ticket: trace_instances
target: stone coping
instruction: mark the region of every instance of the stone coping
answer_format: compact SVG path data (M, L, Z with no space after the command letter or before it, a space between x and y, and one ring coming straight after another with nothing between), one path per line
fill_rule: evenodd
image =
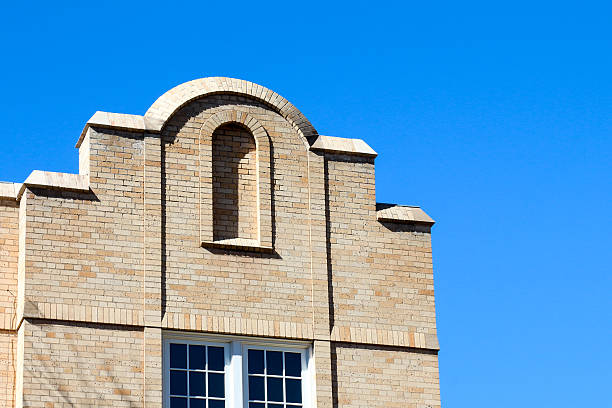
M354 139L319 135L311 147L311 150L319 150L339 153L361 155L371 157L376 157L377 153L364 141L360 139Z
M0 198L9 199L17 199L17 197L21 188L21 183L4 182L0 182Z
M235 238L231 239L227 239L210 241L202 241L202 246L207 247L227 249L243 250L259 252L268 252L273 250L273 247L271 246L262 245L260 241L255 239Z
M244 95L257 99L272 107L292 125L304 139L311 140L317 137L318 133L303 114L286 99L269 89L251 82L234 78L220 77L210 77L197 79L183 83L171 89L158 98L143 116L103 112L96 112L88 122L82 132L76 147L79 147L89 126L98 126L102 127L159 133L165 124L174 113L182 107L192 101L208 95L224 93Z
M92 117L87 122L77 142L75 147L79 148L86 134L87 130L90 126L121 130L127 130L139 132L143 132L146 131L154 133L158 133L152 125L147 123L144 117L140 115L125 114L99 111L96 111Z
M158 98L147 111L144 116L160 130L168 119L179 109L194 100L207 95L222 93L245 95L259 100L272 107L289 122L304 138L308 139L316 137L318 133L303 114L285 98L271 90L255 83L235 78L221 77L210 77L197 79L183 83L171 89Z
M23 183L14 183L0 182L0 198L10 198L18 201L27 187L34 187L55 189L77 191L90 191L89 176L85 175L34 170Z
M159 133L159 127L145 116L107 112L97 111L88 121L80 136L75 147L79 148L89 127L97 127L109 129L124 130L138 132ZM376 157L377 153L364 141L360 139L356 139L319 135L311 146L311 150L317 150L343 154L359 155L370 157Z
M385 222L408 223L418 223L423 224L432 225L436 222L418 206L406 206L394 204L380 203L376 203L377 215L377 220Z

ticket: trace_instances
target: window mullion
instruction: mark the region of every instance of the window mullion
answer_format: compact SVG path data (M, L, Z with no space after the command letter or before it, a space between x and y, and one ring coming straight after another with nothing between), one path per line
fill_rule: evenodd
M230 350L230 360L228 382L226 389L226 400L228 403L227 407L236 408L244 408L244 404L243 365L244 358L242 352L242 343L238 341L232 341L229 346Z
M268 399L267 390L268 375L267 366L267 353L268 351L264 349L264 400L267 408Z
M285 352L282 352L281 356L282 360L282 377L283 397L283 403L284 405L287 401L286 394L286 382L285 377L286 379L285 362Z
M187 393L186 398L187 396L187 406L190 407L190 402L189 398L190 394L190 382L189 367L190 369L189 360L189 354L190 348L189 344L185 344L186 350L186 362L185 367L186 365L186 371Z

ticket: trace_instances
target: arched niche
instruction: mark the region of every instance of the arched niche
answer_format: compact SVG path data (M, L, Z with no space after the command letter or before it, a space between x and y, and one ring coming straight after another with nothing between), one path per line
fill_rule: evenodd
M203 245L221 246L267 250L272 248L272 235L270 151L270 139L264 127L249 112L233 108L214 113L203 125L200 132L200 224L201 240Z

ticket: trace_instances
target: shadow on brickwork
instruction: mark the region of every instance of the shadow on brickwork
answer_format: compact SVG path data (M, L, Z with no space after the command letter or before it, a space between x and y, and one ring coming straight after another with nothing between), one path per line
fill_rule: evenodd
M338 391L338 381L337 358L337 348L336 344L332 342L331 345L331 351L330 355L331 359L331 369L332 391L332 398L333 408L338 408L339 404Z
M334 291L333 284L332 256L331 241L331 230L330 207L329 180L329 174L328 161L327 157L324 157L324 175L325 207L326 246L327 277L328 285L329 329L330 335L335 323Z
M380 223L383 227L392 232L408 232L427 233L431 233L431 226L425 224L405 223L401 223L380 221Z
M27 187L34 195L43 197L52 198L75 200L89 201L94 202L100 202L100 200L94 192L90 190L86 192L82 191L58 190L44 188L32 187Z
M383 351L407 353L427 355L437 355L439 351L416 348L396 346L392 346L373 344L338 342L332 342L331 347L331 367L332 389L333 408L339 408L339 394L338 371L338 348L351 349L369 350L377 352Z
M167 248L166 241L166 222L167 224L166 206L166 142L164 138L164 132L160 136L160 180L161 207L160 226L161 254L160 266L161 282L161 314L160 318L163 322L166 313L167 303L167 257L166 252ZM175 140L173 136L172 141Z
M48 348L43 350L49 352L49 360L41 356L33 359L37 362L36 368L24 363L24 371L30 373L30 377L39 381L52 398L58 397L62 400L56 402L63 406L76 407L83 407L82 401L79 400L85 392L89 392L97 387L100 391L96 393L95 400L101 401L96 405L109 406L118 406L132 408L142 408L143 402L143 394L128 395L135 397L138 401L116 400L108 400L104 391L109 389L101 386L97 380L91 382L91 388L80 390L82 378L72 382L58 370L58 362L54 359L55 355ZM115 370L105 370L106 367L116 367L118 372L125 371L125 365L113 358L108 358L102 366L89 367L97 379L101 378L108 379L104 383L112 384L114 388L110 391L119 390L117 394L122 395L124 388L122 388L125 378L117 377ZM53 325L63 325L67 324L71 327L124 331L135 331L142 332L142 327L132 327L121 325L105 324L55 320L27 319L31 324L40 326ZM76 352L81 351L95 353L97 350L88 350L80 346L71 346L70 352ZM73 367L78 369L82 368L81 363L77 361L70 361ZM81 397L71 396L68 388L73 388L74 392ZM30 406L27 401L27 393L24 393L24 406ZM64 384L59 383L61 379L66 380ZM35 395L36 400L40 401L40 396ZM144 375L143 366L140 371ZM94 348L99 346L95 344Z
M243 126L233 123L227 123L217 128L212 136L213 232L213 240L218 240L240 238L257 239L257 214L251 214L250 220L241 218L241 211L257 208L257 187L256 144L253 135ZM254 187L251 182L251 190L247 190L240 184L249 182L243 180L245 176L255 177ZM241 231L241 227L245 227L246 231Z

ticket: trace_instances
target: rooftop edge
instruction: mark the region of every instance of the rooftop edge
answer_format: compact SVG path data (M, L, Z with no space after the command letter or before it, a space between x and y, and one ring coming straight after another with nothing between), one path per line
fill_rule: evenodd
M419 207L415 206L406 206L394 204L382 203L376 203L377 215L377 220L385 222L408 223L417 223L429 225L433 225L435 222L432 218Z
M339 137L319 135L311 147L311 150L320 150L339 153L344 153L360 155L371 157L376 157L378 154L366 142L361 139L343 138Z

